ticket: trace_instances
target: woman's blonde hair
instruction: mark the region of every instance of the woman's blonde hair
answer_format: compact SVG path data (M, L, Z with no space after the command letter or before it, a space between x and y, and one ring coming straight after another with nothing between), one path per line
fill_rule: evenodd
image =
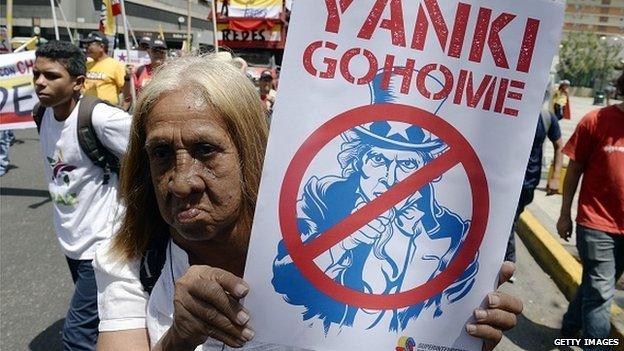
M192 89L194 93L204 98L224 120L228 131L238 151L242 177L242 195L241 213L238 223L239 229L249 231L253 217L267 138L268 124L257 91L253 85L229 60L225 60L214 55L190 56L168 61L158 69L152 79L142 90L137 103L132 124L128 149L123 161L120 174L120 196L126 207L126 211L121 227L113 241L112 251L127 260L140 257L146 250L151 239L169 232L169 227L163 219L159 211L151 179L147 153L145 149L146 133L146 121L154 105L163 94L181 89Z

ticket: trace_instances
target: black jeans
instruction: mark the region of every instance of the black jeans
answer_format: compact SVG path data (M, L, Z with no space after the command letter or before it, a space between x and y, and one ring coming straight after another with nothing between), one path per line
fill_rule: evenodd
M524 188L523 186L520 196L516 212L510 234L505 255L505 261L516 262L515 235L517 224L520 214L524 211L525 207L533 201L535 188Z

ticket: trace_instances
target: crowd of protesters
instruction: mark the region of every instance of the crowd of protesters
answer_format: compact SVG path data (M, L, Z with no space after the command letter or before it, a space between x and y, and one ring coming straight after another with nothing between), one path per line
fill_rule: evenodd
M83 41L89 60L79 48L67 42L53 41L37 48L33 80L40 103L32 112L40 132L42 157L49 190L53 200L55 231L67 260L75 288L62 332L63 348L67 350L120 349L193 349L202 344L207 348L223 349L225 345L249 349L273 347L254 342L249 312L237 302L250 289L242 276L267 136L268 118L276 96L271 71L263 72L255 85L243 71L244 64L228 55L190 56L164 61L165 44L157 39L143 44L153 61L149 65L135 69L131 78L122 65L102 53L107 51L105 37L94 31ZM497 298L489 307L499 313L479 318L467 329L470 334L484 339L491 349L500 339L503 330L513 326L522 305L518 298L496 291ZM135 80L138 97L132 117L122 106L118 98L130 78ZM161 263L147 262L148 251L162 258ZM184 309L173 303L173 291L184 300ZM163 266L175 268L145 278L143 271L160 272ZM501 270L504 281L514 268L504 265ZM98 147L85 151L85 138ZM104 163L93 160L91 153L103 155ZM80 131L86 126L93 134L85 136Z
M246 74L246 62L227 53L167 59L168 46L162 39L140 38L140 48L149 54L150 64L129 69L108 55L108 40L100 32L92 32L82 41L84 51L70 43L53 41L37 48L33 80L40 105L32 111L39 130L45 173L54 206L54 228L66 258L75 287L61 335L65 350L152 350L222 350L227 348L294 350L255 342L250 313L239 302L251 288L242 278L266 143L269 119L277 96L274 72L266 69L256 81ZM624 246L624 103L592 112L583 119L563 152L571 158L564 187L559 234L568 239L572 230L570 209L579 178L583 175L577 222L577 244L584 265L583 282L564 319L564 334L608 338L608 307L612 301L615 282L623 272ZM466 326L467 333L484 340L486 349L492 349L501 339L503 330L514 327L523 305L518 298L496 291L487 308L497 313L475 313L476 321ZM534 147L541 163L541 147L547 136L560 151L562 143L557 120L569 114L568 82L563 82L538 123ZM532 168L527 194L534 191L542 165ZM502 282L511 278L514 268L505 263L501 268ZM89 138L97 147L86 151L83 138ZM624 94L624 74L615 87ZM103 162L95 162L89 153L102 155ZM133 85L138 100L129 99ZM90 135L80 136L83 127L91 130ZM519 213L527 202L520 199ZM562 166L559 154L556 171ZM548 188L557 189L554 179ZM596 278L608 276L606 283Z

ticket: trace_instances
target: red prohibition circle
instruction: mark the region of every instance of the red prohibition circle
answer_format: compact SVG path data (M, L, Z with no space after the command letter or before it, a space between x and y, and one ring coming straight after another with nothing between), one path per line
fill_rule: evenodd
M359 107L342 113L325 123L308 137L295 154L286 171L279 198L279 219L284 243L294 263L304 277L321 292L338 301L355 307L380 310L395 309L416 304L433 296L442 291L451 284L463 273L475 256L481 244L486 229L489 212L489 193L483 168L474 150L465 138L451 125L435 115L416 107L398 104L375 104ZM403 292L388 294L370 294L348 288L332 280L313 262L315 258L389 208L388 203L402 196L406 197L417 189L448 171L457 164L461 164L466 172L470 184L473 208L471 221L468 232L458 254L442 272L428 282ZM368 204L343 220L310 242L303 243L298 229L296 207L298 194L305 172L320 150L340 134L356 126L382 120L390 120L420 126L435 135L447 144L448 150Z

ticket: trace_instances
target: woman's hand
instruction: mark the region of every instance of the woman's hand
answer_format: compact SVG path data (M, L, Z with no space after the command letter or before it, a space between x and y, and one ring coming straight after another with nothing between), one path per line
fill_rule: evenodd
M523 309L523 305L521 300L513 296L495 290L487 295L487 309L478 309L474 312L476 323L470 323L466 325L466 329L469 335L485 340L484 341L483 351L487 351L492 350L501 340L503 331L509 330L515 326L517 322L517 315L521 313ZM501 267L499 274L499 286L510 279L516 268L513 263L506 261Z
M177 349L193 349L198 345L203 344L209 337L223 342L232 347L241 347L254 337L254 332L247 324L250 318L249 313L238 301L248 293L249 287L242 279L224 270L207 266L194 265L175 283L173 323L162 343L176 345ZM162 349L169 349L164 344Z

